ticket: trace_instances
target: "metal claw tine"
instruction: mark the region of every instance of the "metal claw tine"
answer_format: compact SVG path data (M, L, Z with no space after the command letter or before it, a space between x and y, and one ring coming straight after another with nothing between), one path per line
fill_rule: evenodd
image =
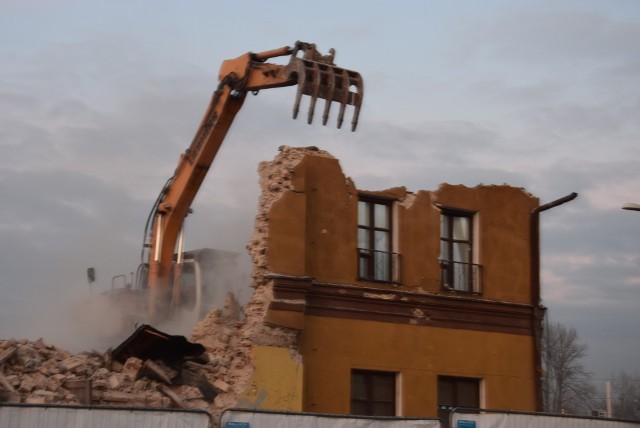
M305 70L301 67L298 71L298 86L294 104L293 111L293 119L296 119L298 115L300 109L300 105L305 82Z
M298 88L294 105L293 110L293 119L296 119L298 115L301 98L301 88Z
M349 92L349 80L348 75L346 70L342 69L341 70L339 78L341 83L340 92L338 96L339 102L341 103L338 116L337 125L338 129L340 129L342 125L344 118L345 111L348 100Z
M308 124L312 124L315 109L315 105L317 101L320 85L321 80L320 77L320 72L319 68L318 63L314 62L310 62L312 65L312 80L311 97L308 114Z
M327 67L327 75L326 77L327 81L327 85L325 97L325 104L323 116L323 125L326 125L328 120L329 115L332 101L334 96L335 84L335 78L336 80L335 72L333 67Z
M326 99L325 104L323 115L322 123L324 127L327 124L328 120L331 103L330 99Z
M345 110L346 104L341 104L340 106L339 113L337 121L337 128L340 129L341 129L342 123L343 125Z
M352 126L351 128L352 132L355 132L358 122L359 115L360 111L360 107L359 105L355 107L354 114L352 121Z
M364 91L362 79L358 73L354 73L353 78L353 84L355 85L357 92L352 94L352 102L354 106L354 113L352 121L352 132L355 131L358 123L359 117L363 96Z

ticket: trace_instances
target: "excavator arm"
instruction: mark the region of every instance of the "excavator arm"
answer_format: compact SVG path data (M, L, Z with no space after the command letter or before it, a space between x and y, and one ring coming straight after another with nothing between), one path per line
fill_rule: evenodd
M352 131L356 129L363 96L363 83L359 73L337 67L333 63L334 52L332 48L329 55L320 55L313 44L297 42L293 48L287 47L260 53L247 53L235 59L224 61L219 72L219 84L189 148L181 155L173 177L166 184L155 204L149 244L145 243L148 254L146 280L149 291L149 314L152 319L167 316L172 306L179 304L182 248L178 249L178 259L174 264L174 254L184 221L190 210L191 205L236 115L242 106L248 92L256 93L258 90L298 85L293 111L294 120L298 115L302 95L310 96L308 123L312 123L317 99L325 99L322 124L326 125L332 103L339 103L338 124L341 128L347 105L353 106ZM289 63L284 65L266 63L267 59L290 55Z

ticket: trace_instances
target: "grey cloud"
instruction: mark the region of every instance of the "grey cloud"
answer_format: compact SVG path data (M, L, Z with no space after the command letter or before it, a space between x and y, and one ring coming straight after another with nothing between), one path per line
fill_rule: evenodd
M510 60L524 64L548 64L552 62L563 65L572 65L580 61L626 60L632 50L638 55L634 40L640 39L640 27L637 23L614 21L599 12L573 9L557 10L546 9L541 5L513 11L509 11L489 21L476 22L468 27L460 38L473 41L473 45L466 43L467 50L482 54L495 61ZM477 49L471 46L482 47Z

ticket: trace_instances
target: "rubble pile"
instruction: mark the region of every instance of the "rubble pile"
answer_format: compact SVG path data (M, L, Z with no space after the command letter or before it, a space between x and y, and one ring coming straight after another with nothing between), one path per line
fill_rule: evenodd
M233 294L228 294L223 308L214 310L196 325L189 339L204 349L203 358L193 359L186 358L178 367L160 359L131 356L122 361L115 359L111 349L104 353L92 352L73 354L39 340L0 340L0 402L14 402L48 404L82 404L127 406L172 407L191 409L203 409L216 416L226 409L237 405L254 371L252 363L252 350L254 346L275 346L288 348L293 359L299 359L297 331L266 324L264 320L269 304L273 299L272 284L267 256L268 224L270 207L287 191L294 189L293 181L295 167L306 155L331 156L314 148L292 148L283 146L274 161L262 163L259 168L262 191L253 235L247 246L254 264L252 297L244 307L240 307Z
M0 402L43 404L80 404L197 409L204 409L216 414L236 403L238 391L234 386L238 378L250 373L251 344L238 333L242 325L240 308L233 295L229 294L223 308L211 312L194 332L204 347L205 353L197 358L185 358L176 366L162 359L144 359L132 356L121 362L114 359L115 350L109 350L104 353L88 352L74 354L46 343L41 339L36 341L20 340L0 340ZM169 349L167 355L176 355L176 349Z
M50 403L67 404L142 405L165 407L170 405L169 399L156 390L147 379L136 379L136 372L141 366L141 362L129 361L123 366L112 369L108 367L109 359L103 354L92 352L73 354L41 341L13 340L0 340L0 401L46 404Z

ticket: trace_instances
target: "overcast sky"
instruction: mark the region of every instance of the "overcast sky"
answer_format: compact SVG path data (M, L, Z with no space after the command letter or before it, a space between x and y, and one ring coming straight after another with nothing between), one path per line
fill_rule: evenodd
M0 339L16 336L59 340L77 324L55 324L53 313L76 314L67 303L111 288L111 277L136 270L145 222L155 198L193 136L216 85L219 66L224 59L292 44L297 40L316 43L321 53L336 48L336 65L360 71L365 81L365 100L357 133L335 129L335 115L327 127L290 119L295 88L264 91L247 99L196 201L187 225L187 248L212 247L241 252L251 235L258 194L257 163L274 158L280 145L321 147L340 159L344 171L362 189L374 190L403 185L412 191L436 189L439 183L506 184L525 188L545 203L578 191L578 199L542 214L542 295L551 320L574 328L590 348L586 366L604 380L615 370L640 371L640 212L622 211L622 204L640 200L640 3L636 0L580 1L332 1L189 1L0 0L0 195ZM99 279L90 290L86 280L86 267L95 266ZM93 323L104 327L109 317L91 310Z

